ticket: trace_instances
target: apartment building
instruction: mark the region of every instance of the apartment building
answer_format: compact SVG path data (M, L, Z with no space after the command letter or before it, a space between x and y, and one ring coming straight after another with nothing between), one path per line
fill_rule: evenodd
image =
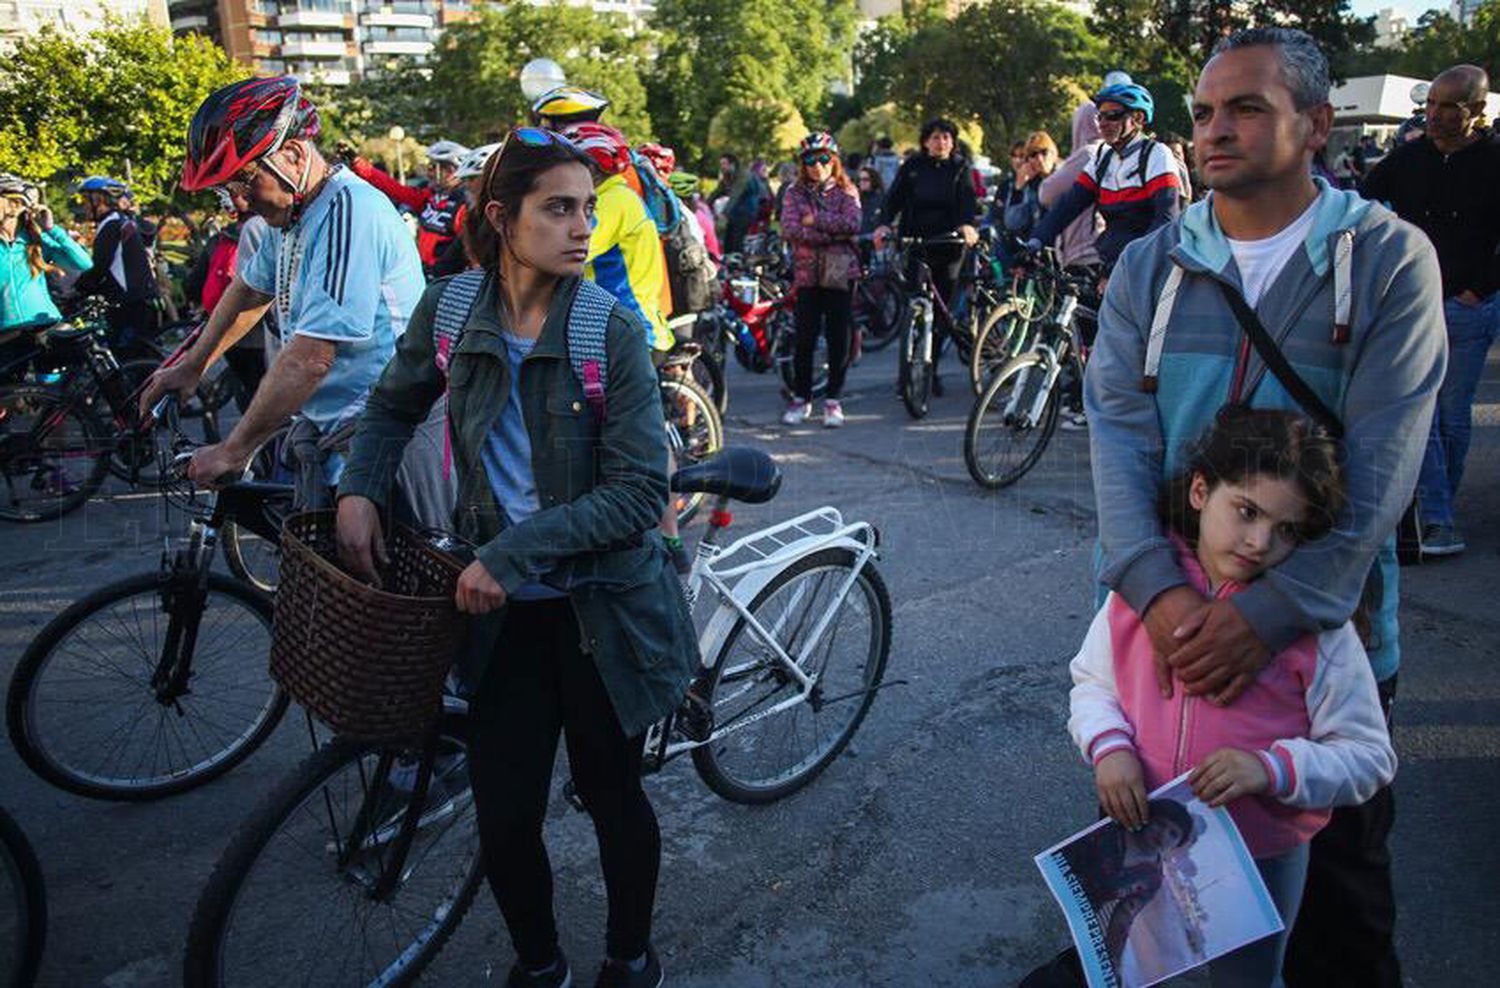
M86 32L103 25L107 17L112 16L127 20L145 17L158 25L167 23L168 0L38 0L0 0L0 51L6 50L19 38L37 31L44 26L51 26L70 34Z
M292 74L334 85L345 84L364 74L378 72L390 60L397 57L426 58L445 27L469 17L488 0L169 0L173 30L199 32L219 41L232 56L267 74ZM606 13L617 13L639 21L654 11L656 0L567 0ZM541 6L550 0L528 0Z

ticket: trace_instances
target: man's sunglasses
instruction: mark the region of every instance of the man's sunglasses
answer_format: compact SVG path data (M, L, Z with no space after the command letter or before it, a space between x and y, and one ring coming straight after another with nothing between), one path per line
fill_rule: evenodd
M1097 116L1101 120L1111 122L1118 122L1124 119L1129 115L1130 111L1123 109L1118 110L1100 111Z
M813 164L827 165L831 162L832 157L829 153L823 152L824 153L802 155L802 164L809 166Z

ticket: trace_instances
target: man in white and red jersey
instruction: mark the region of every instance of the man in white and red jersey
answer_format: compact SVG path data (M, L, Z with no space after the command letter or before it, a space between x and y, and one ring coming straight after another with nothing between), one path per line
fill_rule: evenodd
M458 215L465 202L464 191L457 177L458 168L471 149L452 141L440 140L427 148L429 186L421 188L403 184L363 158L355 158L350 165L355 174L386 194L396 205L405 207L416 213L418 218L417 246L424 273L430 278L434 276L434 267L447 248L459 236Z

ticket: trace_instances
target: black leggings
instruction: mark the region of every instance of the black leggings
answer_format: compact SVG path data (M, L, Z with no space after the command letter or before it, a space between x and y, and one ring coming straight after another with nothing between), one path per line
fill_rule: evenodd
M840 397L846 373L849 353L852 291L818 287L798 288L795 312L796 341L794 355L794 399L811 401L813 386L812 362L819 334L826 336L829 377L826 398L836 400Z
M572 777L595 825L608 900L606 948L609 957L632 960L647 950L661 853L657 820L640 782L644 737L625 738L591 657L581 652L579 627L568 599L510 602L503 630L471 709L470 771L487 876L522 964L536 969L552 962L558 954L558 935L553 911L551 866L542 835L559 732L565 735Z

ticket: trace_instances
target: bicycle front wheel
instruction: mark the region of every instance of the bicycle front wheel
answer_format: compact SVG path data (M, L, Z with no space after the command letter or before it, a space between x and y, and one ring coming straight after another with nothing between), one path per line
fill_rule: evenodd
M31 845L15 822L4 810L0 808L0 988L29 988L35 981L44 949L47 924L45 886L41 869Z
M466 738L447 726L438 739L431 777L419 801L420 756L414 751L392 751L372 743L338 740L311 755L269 796L237 832L200 897L191 922L184 965L185 988L260 988L267 985L370 986L404 986L413 983L456 929L474 897L483 875L478 828L468 781ZM403 854L403 826L412 834Z
M995 376L971 411L965 432L964 451L966 465L973 479L982 487L996 489L1013 484L1035 465L1056 429L1059 411L1059 389L1055 387L1045 359L1033 353L1014 359Z
M891 603L884 582L870 561L854 574L857 557L850 549L834 547L806 555L776 575L749 605L753 617L814 683L807 695L761 634L743 619L731 630L713 663L709 687L716 731L709 742L692 750L696 770L712 790L730 801L755 804L775 801L805 786L836 758L849 742L868 711L884 675L891 639ZM816 641L811 638L827 617L827 622Z
M7 723L12 742L26 764L45 780L65 790L93 798L133 801L154 799L192 789L228 771L265 741L283 714L289 701L268 675L272 611L269 599L227 576L209 573L206 598L198 608L191 603L190 580L158 572L133 576L96 591L63 611L29 645L15 668L7 699ZM182 644L194 618L199 623L189 651ZM183 663L162 661L163 654L178 655Z
M1013 304L1002 304L989 313L977 335L970 357L970 379L974 394L979 396L994 373L1007 362L1020 354L1025 347L1030 324Z
M924 335L930 336L932 329L921 312L913 312L908 316L907 324L903 329L898 362L900 396L907 411L914 420L924 418L929 410L934 371L930 356L935 343L930 338L924 341Z
M110 465L109 450L98 421L79 404L70 403L65 395L44 387L23 386L0 389L0 470L5 486L0 492L0 519L21 522L51 521L80 507L102 485Z
M679 468L699 462L723 448L723 425L717 407L709 396L693 382L677 378L667 378L659 382L669 447ZM680 526L687 524L698 511L706 495L700 492L674 495L673 502Z

